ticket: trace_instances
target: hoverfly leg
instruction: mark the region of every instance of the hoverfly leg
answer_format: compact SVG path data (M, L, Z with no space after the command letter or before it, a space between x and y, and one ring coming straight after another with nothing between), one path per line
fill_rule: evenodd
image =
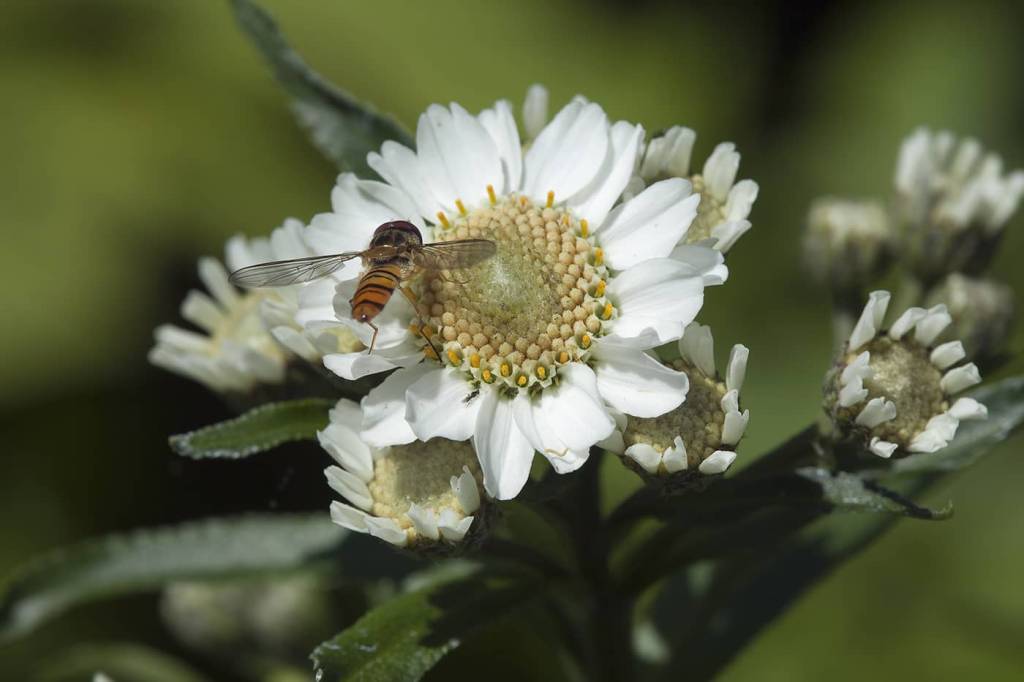
M418 302L414 293L405 286L398 286L399 289L413 307L417 315L417 327L420 334L430 348L435 358L440 361L440 354L429 337L424 330L425 324L422 316L419 311Z
M368 355L371 355L374 348L376 339L379 332L379 328L372 322L368 320L364 320L364 323L370 326L373 330L373 334L370 345L367 352Z

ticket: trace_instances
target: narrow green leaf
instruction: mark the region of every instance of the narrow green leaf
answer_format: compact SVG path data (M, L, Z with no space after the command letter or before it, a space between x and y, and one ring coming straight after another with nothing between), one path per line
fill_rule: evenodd
M285 442L316 439L316 431L326 428L329 418L329 411L333 405L332 401L323 399L304 399L292 401L269 403L255 408L239 417L202 428L188 433L171 436L168 442L178 454L195 459L238 459L269 450Z
M834 472L818 467L805 467L797 470L796 474L821 486L823 500L838 510L847 511L861 511L893 513L919 519L938 520L949 518L952 514L952 502L938 511L919 506L895 492L882 487L855 474L840 471Z
M23 566L0 584L0 640L20 635L71 607L102 598L154 590L172 581L189 580L208 580L259 575L315 567L318 559L325 559L346 538L346 532L332 523L326 513L287 515L257 515L201 521L178 526L145 530L93 540L45 554Z
M39 682L80 682L84 680L92 680L95 673L102 672L115 682L205 682L209 679L187 664L163 652L142 645L131 643L92 643L77 645L69 650L57 653L43 663L34 677Z
M351 171L364 176L373 173L366 163L366 156L371 151L377 150L384 141L393 140L410 147L414 146L411 136L391 117L383 115L367 104L360 102L347 92L330 83L310 68L288 44L270 15L251 0L232 0L232 5L239 25L270 66L277 80L293 99L293 108L300 123L309 133L315 146L343 171Z
M338 636L321 644L312 654L318 680L329 682L344 680L348 682L409 682L418 680L445 655L459 646L463 640L481 626L528 602L533 584L498 578L470 578L441 583L395 598L370 612Z

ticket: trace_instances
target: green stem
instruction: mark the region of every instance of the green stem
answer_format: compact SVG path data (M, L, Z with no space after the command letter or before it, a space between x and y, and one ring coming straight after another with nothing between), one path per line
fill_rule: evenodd
M591 680L610 682L633 680L633 663L631 645L632 600L619 592L613 586L609 570L609 533L601 514L600 483L600 452L595 449L589 460L576 475L578 479L577 502L573 515L572 532L581 576L586 584L589 599L585 621L590 647L589 663Z

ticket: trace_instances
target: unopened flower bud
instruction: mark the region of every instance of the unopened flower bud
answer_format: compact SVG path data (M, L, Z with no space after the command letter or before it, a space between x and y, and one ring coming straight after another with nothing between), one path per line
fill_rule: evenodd
M929 296L929 305L945 304L953 321L945 336L962 339L968 359L990 359L1000 352L1009 336L1014 316L1014 295L1011 287L988 279L977 279L955 273L948 276Z
M894 234L885 210L878 202L869 200L849 200L827 197L816 200L811 206L803 242L804 261L812 277L819 283L829 285L834 291L845 292L856 291L884 272L892 259Z
M722 474L736 459L735 449L746 429L749 419L749 410L740 410L740 390L744 381L749 350L743 345L733 346L724 380L717 372L715 366L712 335L709 327L691 322L679 343L680 357L668 365L687 376L689 385L684 402L678 407L660 416L652 418L624 417L621 430L622 441L619 447L608 447L622 455L627 464L649 479L681 474L685 476Z
M988 414L985 406L970 398L953 399L954 395L980 382L980 375L974 363L956 366L965 356L964 346L958 341L939 343L937 339L952 321L944 305L907 309L885 332L883 322L890 297L889 292L877 291L871 294L862 314L826 381L824 406L839 434L859 434L873 454L886 458L896 453L934 452L946 446L953 438L961 420L983 418Z

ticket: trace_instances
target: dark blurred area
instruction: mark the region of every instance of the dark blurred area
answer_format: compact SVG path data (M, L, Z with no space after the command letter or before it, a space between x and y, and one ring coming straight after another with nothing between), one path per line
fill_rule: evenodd
M5 322L0 340L0 430L5 473L0 482L0 575L41 551L101 533L246 510L326 510L331 497L321 475L328 458L314 446L293 446L242 462L193 462L172 455L166 436L228 417L228 407L197 384L147 365L154 326L179 319L177 308L189 288L200 286L194 265L201 254L221 255L228 235L267 233L289 215L305 220L327 208L335 171L310 145L291 119L286 100L234 24L226 2L110 0L47 2L9 0L0 7L0 149L0 203L4 218L0 297ZM818 417L821 380L830 360L828 300L799 270L799 236L808 203L821 194L888 197L900 139L921 123L977 137L1013 168L1024 167L1021 12L1017 4L933 2L810 3L530 2L470 5L454 2L295 3L266 1L293 44L321 73L414 128L417 114L432 102L458 101L473 111L504 97L519 105L529 83L545 83L555 108L579 91L603 105L612 117L640 121L650 132L679 123L697 130L696 165L722 140L734 140L743 156L740 174L761 184L751 218L755 227L730 254L731 281L708 294L701 320L714 328L720 352L742 341L753 353L744 397L753 419L740 458L750 458ZM1024 480L1018 442L1012 442L935 495L956 500L957 517L943 524L905 523L814 591L755 643L723 676L729 680L991 679L1018 679L1023 665L1024 593L1017 584L1024 565L1020 495ZM181 652L159 622L155 597L140 597L77 610L13 645L0 647L0 678L23 680L39 657L81 640L134 640ZM1023 291L1024 219L1012 220L994 274ZM1018 328L1011 350L1023 350ZM1003 373L1024 369L1018 358Z

